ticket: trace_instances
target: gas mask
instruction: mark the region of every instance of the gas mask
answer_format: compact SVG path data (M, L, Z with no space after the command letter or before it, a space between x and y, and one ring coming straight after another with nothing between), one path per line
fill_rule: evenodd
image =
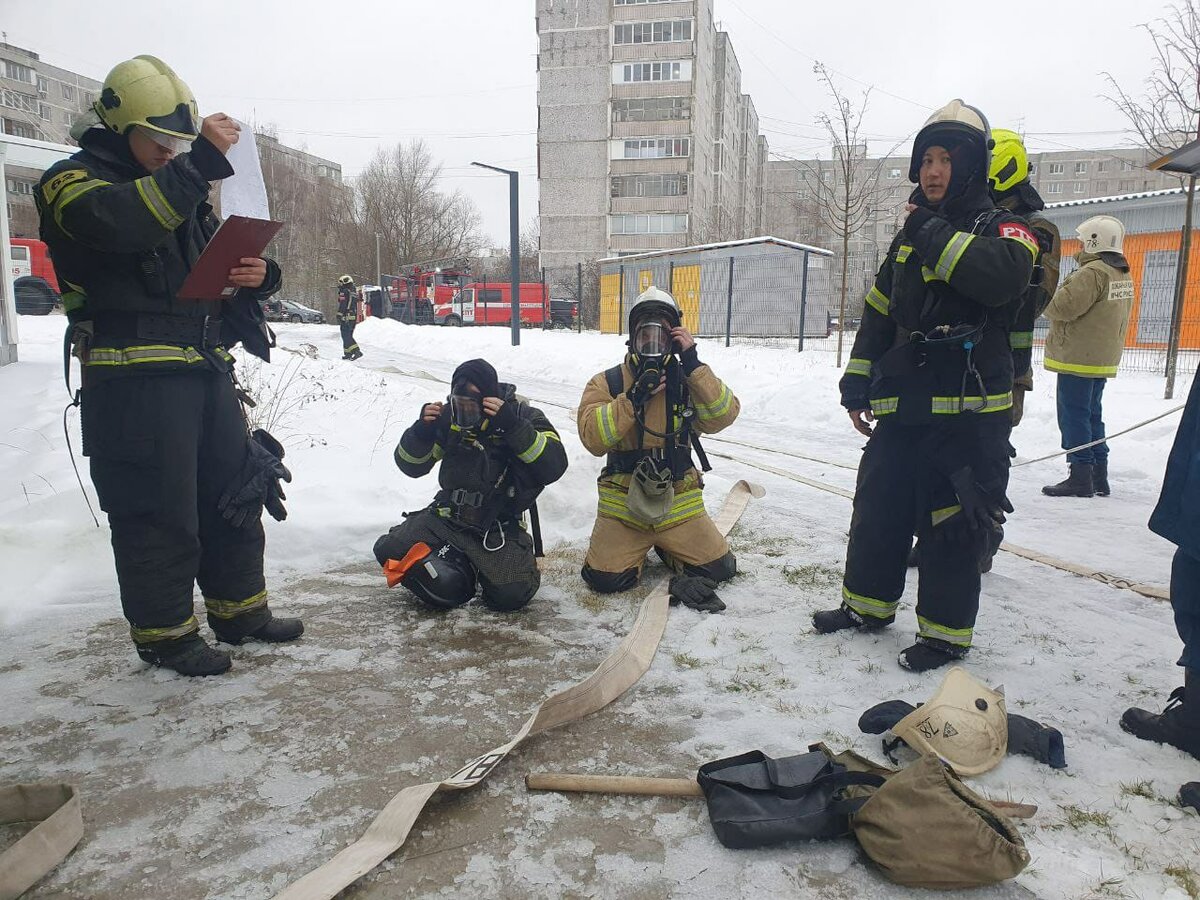
M476 428L481 423L483 416L481 398L476 395L468 395L451 394L447 399L450 409L451 423L461 430L470 430Z
M629 345L635 360L635 379L650 372L661 374L672 351L673 341L669 328L663 321L650 319L637 325L630 339Z

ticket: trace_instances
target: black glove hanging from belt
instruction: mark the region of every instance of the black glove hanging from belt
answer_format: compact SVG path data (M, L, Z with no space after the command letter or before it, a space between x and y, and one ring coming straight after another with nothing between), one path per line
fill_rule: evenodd
M247 456L239 475L226 489L218 503L218 510L234 527L241 528L258 521L264 508L278 521L284 521L287 513L282 501L286 499L280 481L291 483L292 475L282 462L284 447L264 429L255 429L251 435Z
M1006 521L1005 513L1014 512L1014 507L1002 491L997 497L975 481L973 470L968 465L951 474L949 478L961 505L966 522L972 531L982 528L987 530Z

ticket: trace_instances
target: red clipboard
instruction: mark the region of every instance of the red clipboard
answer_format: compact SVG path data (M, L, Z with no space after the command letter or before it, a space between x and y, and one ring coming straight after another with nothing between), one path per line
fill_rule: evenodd
M238 216L231 216L223 221L199 258L177 294L178 299L219 300L229 299L238 288L228 281L230 269L240 265L243 257L260 257L269 243L282 227L283 222Z

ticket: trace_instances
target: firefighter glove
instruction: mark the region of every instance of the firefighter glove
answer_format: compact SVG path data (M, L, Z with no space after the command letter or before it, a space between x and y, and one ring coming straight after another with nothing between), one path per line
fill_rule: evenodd
M693 344L691 347L679 354L679 358L682 370L685 377L691 375L701 364L696 346Z
M293 476L283 463L284 447L264 429L256 429L252 434L246 459L238 476L226 489L218 503L218 509L226 520L239 529L259 520L264 507L276 521L285 520L287 513L282 501L286 499L281 482L290 482Z
M518 414L517 401L505 401L496 412L491 417L492 427L501 431L507 431L517 426L521 420Z
M716 581L708 577L688 575L676 575L671 578L669 584L669 592L671 603L681 603L689 608L704 612L714 613L726 610L726 605L715 592Z
M904 234L910 238L914 237L917 231L927 222L932 219L937 217L935 213L924 207L918 206L908 214L902 230Z
M972 531L983 529L988 532L996 525L1003 524L1006 520L1005 513L1012 513L1014 508L1006 496L1001 491L997 497L974 480L974 474L970 467L963 467L949 476L957 496L967 523Z
M651 369L641 374L627 393L628 398L635 407L642 407L650 398L659 385L661 374L657 369Z

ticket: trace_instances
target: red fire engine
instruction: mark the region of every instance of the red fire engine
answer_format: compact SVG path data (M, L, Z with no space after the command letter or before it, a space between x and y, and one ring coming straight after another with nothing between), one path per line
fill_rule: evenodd
M13 279L32 277L41 279L49 284L57 295L60 291L57 278L49 257L47 245L40 240L23 238L10 238L10 252L13 264L12 275Z
M383 277L389 308L384 314L408 324L472 325L495 325L511 323L511 285L507 282L475 282L467 266L460 265L430 269L414 265L408 275ZM548 319L549 301L542 284L535 282L519 284L520 320L522 324L543 325Z

